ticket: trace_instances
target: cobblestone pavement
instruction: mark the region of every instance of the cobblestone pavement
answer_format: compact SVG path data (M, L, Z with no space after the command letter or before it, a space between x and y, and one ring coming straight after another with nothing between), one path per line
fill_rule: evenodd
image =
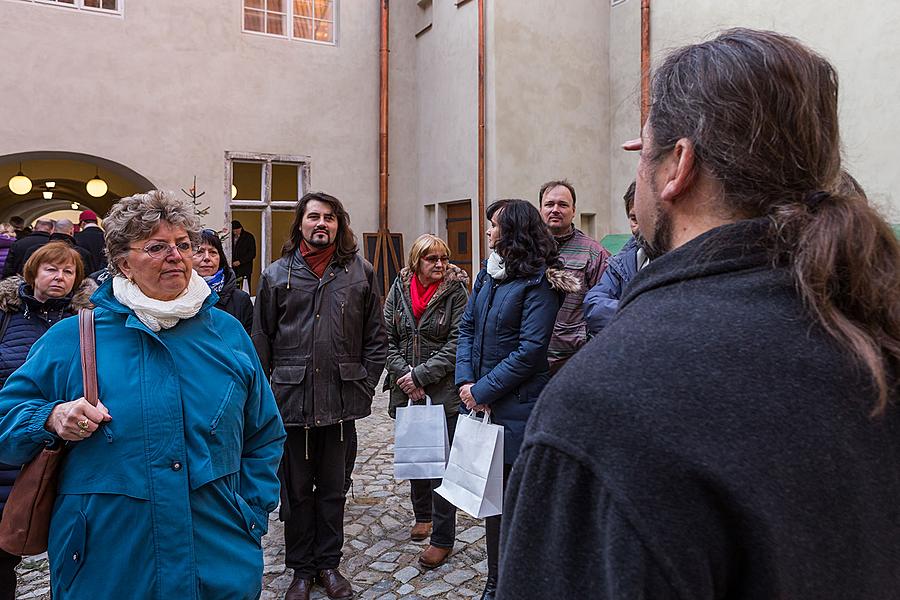
M451 556L443 566L433 570L425 570L419 566L416 559L428 542L410 542L409 530L414 521L407 483L393 480L393 421L386 415L387 395L379 392L374 401L372 415L358 422L359 452L353 478L353 494L348 499L345 517L345 541L342 571L352 582L357 598L390 600L428 598L443 598L454 600L477 598L483 588L486 569L483 521L474 519L459 510L457 518L457 540ZM282 525L272 513L269 531L263 541L265 560L263 600L282 599L293 573L285 570ZM49 574L46 556L25 558L19 569L18 599L49 599ZM318 585L312 595L313 600L328 598Z

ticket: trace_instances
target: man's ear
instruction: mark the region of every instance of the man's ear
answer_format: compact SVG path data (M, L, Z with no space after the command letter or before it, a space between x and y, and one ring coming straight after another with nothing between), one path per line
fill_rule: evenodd
M672 151L670 168L666 170L667 179L662 188L660 195L661 200L668 202L674 202L688 190L694 182L696 161L693 142L686 138L681 138L676 143Z

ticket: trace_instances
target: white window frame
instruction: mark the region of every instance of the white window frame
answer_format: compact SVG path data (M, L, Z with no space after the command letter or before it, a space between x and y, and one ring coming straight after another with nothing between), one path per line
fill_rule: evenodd
M298 201L272 200L272 164L287 164L297 166L298 182L298 199L310 190L310 157L303 155L289 155L225 151L226 162L224 194L226 208L225 223L231 223L233 209L248 210L259 210L261 214L260 265L269 265L272 261L270 250L270 239L272 235L272 210L294 210ZM262 164L260 200L240 200L231 198L231 191L233 167L234 162ZM230 245L226 245L225 251L230 263L231 253Z
M62 9L82 11L88 13L120 16L124 16L124 6L125 0L116 0L117 8L114 10L85 6L84 0L76 0L71 4L54 0L17 0L28 2L33 4L37 4L56 7Z
M294 7L293 0L285 0L287 7L286 17L287 33L283 35L269 33L246 29L244 25L246 8L245 0L241 0L241 29L243 33L277 39L286 39L290 40L329 46L337 46L339 37L339 20L340 0L332 0L332 10L333 20L331 21L333 32L333 41L321 41L314 39L293 36L294 14ZM269 14L268 11L262 11L263 16ZM317 21L325 21L321 19L313 19L314 23ZM251 9L256 12L262 12L255 9Z

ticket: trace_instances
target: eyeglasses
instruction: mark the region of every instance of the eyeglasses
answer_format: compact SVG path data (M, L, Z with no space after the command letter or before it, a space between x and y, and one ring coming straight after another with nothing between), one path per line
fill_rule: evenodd
M173 245L161 242L151 242L142 248L134 247L129 247L133 250L141 250L145 252L152 258L156 260L160 260L165 258L174 250L182 256L187 257L191 255L195 249L191 242L187 241L182 241Z
M449 256L443 255L440 256L436 255L429 255L422 258L429 263L436 263L438 262L449 263L450 259Z

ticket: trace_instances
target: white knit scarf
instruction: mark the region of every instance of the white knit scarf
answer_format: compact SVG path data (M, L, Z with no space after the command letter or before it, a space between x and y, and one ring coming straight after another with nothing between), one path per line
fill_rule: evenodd
M504 280L506 277L506 272L504 260L498 253L492 251L487 262L486 269L489 275L495 280Z
M196 315L211 292L210 288L202 277L192 270L192 274L188 286L180 296L173 300L167 301L156 300L145 295L140 289L138 285L119 275L115 276L112 284L115 298L124 305L134 311L135 315L150 329L155 332L173 327L182 319L187 319Z

